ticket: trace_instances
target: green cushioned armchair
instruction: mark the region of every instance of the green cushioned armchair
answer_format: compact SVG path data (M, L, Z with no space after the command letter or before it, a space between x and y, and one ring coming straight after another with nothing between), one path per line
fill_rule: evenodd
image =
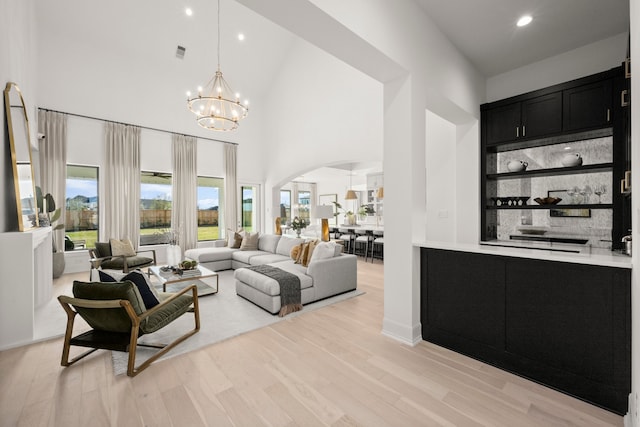
M61 366L68 366L80 360L98 349L105 349L129 352L127 375L133 377L150 365L155 360L184 340L200 330L200 322L197 289L195 285L189 286L177 293L158 293L160 303L147 311L136 285L129 281L119 282L85 282L73 281L73 297L62 295L57 298L67 314L67 322L61 362ZM193 311L195 325L193 329L166 345L154 345L138 343L138 338L163 328L188 311ZM135 368L136 349L138 345L161 349L151 357ZM93 329L72 338L74 319L78 313ZM69 361L70 345L92 348Z
M92 269L93 268L120 270L127 274L131 270L156 265L156 252L152 249L141 251L137 251L135 256L113 256L111 250L110 242L95 242L95 248L88 249ZM148 253L153 256L141 256L142 253Z

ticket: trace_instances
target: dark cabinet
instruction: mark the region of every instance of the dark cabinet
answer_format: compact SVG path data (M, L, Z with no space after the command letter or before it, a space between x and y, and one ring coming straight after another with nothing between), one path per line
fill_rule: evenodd
M562 92L556 92L523 101L495 107L486 111L486 137L488 145L528 138L535 138L555 134L562 131Z
M591 129L611 125L612 121L612 79L608 79L594 83L585 85L569 89L563 91L563 120L562 131L575 131Z
M626 414L631 383L631 273L629 269L446 250L422 248L421 253L421 318L423 339L464 354L564 392L620 414Z
M519 136L519 131L521 119L521 106L519 102L487 110L485 124L486 122L487 142L493 144L514 140Z

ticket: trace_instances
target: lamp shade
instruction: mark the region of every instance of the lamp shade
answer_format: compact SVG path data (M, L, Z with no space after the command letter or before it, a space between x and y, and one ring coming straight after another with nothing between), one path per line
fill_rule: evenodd
M346 200L355 200L357 199L357 195L356 195L355 191L351 190L348 190L344 198Z
M381 199L383 199L384 195L384 187L379 187L377 190L376 194L376 198Z
M334 217L334 207L329 205L320 205L316 207L316 218L325 219L330 219Z

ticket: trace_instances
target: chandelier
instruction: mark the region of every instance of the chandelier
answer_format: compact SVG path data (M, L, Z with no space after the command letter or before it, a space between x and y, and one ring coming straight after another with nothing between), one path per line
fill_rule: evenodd
M220 0L216 3L218 8L217 12L218 26L217 55L218 65L214 76L209 82L205 88L199 87L197 96L191 97L191 93L187 91L187 102L189 110L195 114L198 124L202 127L210 130L221 131L233 131L238 127L239 121L247 116L248 112L248 100L241 102L239 94L234 92L223 77L220 66Z

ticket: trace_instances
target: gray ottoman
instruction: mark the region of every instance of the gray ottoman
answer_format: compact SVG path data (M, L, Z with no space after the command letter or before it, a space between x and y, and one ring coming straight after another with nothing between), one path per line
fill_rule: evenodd
M239 268L234 271L236 290L237 294L273 314L277 314L280 310L281 306L280 295L280 287L276 280L246 268ZM306 304L315 300L315 291L312 278L305 274L306 268L298 264L294 264L292 260L269 264L294 274L299 277L301 286L301 296L302 304Z

